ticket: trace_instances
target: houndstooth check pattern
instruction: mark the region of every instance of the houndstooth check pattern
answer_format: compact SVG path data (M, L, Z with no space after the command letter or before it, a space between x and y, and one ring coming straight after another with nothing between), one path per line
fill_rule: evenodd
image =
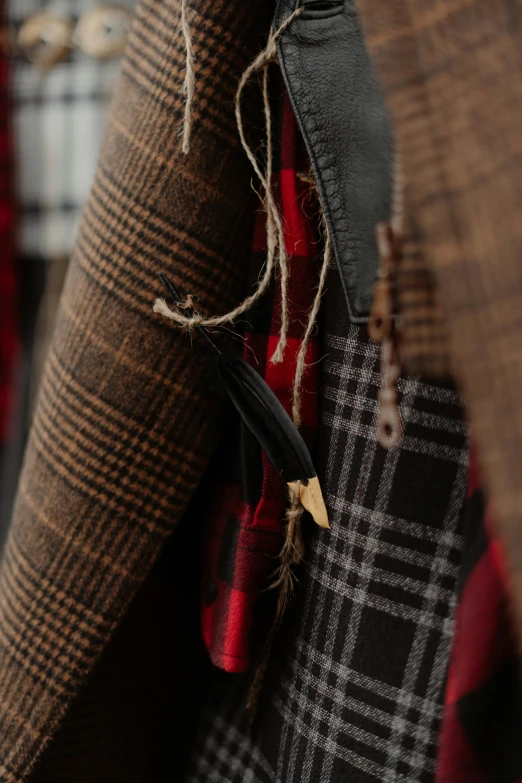
M49 258L68 256L72 250L81 211L89 193L95 170L108 110L119 69L119 60L96 61L75 48L67 61L57 64L48 72L42 73L20 54L15 57L13 71L14 120L18 165L18 189L21 208L20 251L27 255ZM45 9L53 9L74 19L97 4L92 0L70 0L60 3L50 3L39 0L8 0L6 7L7 22L16 31L29 16ZM119 4L132 11L136 0L119 0Z
M332 530L312 529L307 563L299 583L297 604L287 622L286 639L273 654L271 675L257 717L258 728L249 736L243 715L244 693L249 683L207 708L189 779L190 783L378 783L401 781L428 783L433 780L444 687L451 639L456 580L462 543L459 524L466 488L467 453L466 430L455 390L411 378L400 381L405 436L400 447L386 453L375 440L376 393L379 385L378 348L367 340L362 328L345 325L328 331L323 382L320 461Z

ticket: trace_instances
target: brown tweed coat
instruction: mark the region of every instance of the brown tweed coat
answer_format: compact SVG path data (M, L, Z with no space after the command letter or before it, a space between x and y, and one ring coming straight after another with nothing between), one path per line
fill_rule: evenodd
M231 306L244 294L243 272L251 238L251 169L239 143L234 113L234 95L241 74L266 40L271 14L270 4L232 0L200 0L191 4L199 15L195 40L197 90L191 155L183 157L179 135L183 108L182 85L185 59L178 0L144 0L138 9L92 193L86 209L63 298L21 479L13 524L0 572L0 780L10 783L26 779L158 555L164 541L174 529L202 475L222 427L224 407L215 394L207 366L191 348L190 340L153 313L152 305L160 290L157 273L164 269L182 289L200 295L202 308L215 313ZM144 780L130 742L129 761L121 780ZM141 669L134 637L121 666ZM71 750L62 749L63 779L78 780L65 772ZM157 724L162 718L151 709L139 722ZM94 731L101 714L94 711L86 731ZM161 639L150 638L151 649L161 648ZM89 780L115 779L101 774ZM104 682L103 666L95 681Z
M182 158L178 133L183 106L178 92L184 64L177 0L141 0L93 191L85 215L63 300L21 482L12 531L0 571L0 781L44 780L137 781L162 779L152 771L154 747L166 713L156 710L149 693L162 688L158 673L187 663L175 656L185 644L172 619L175 601L166 605L164 583L156 569L108 648L108 641L197 487L219 433L224 411L204 365L185 337L152 316L157 272L165 268L183 289L200 295L203 308L219 312L243 295L243 262L250 225L250 169L238 145L232 99L241 72L266 37L272 4L241 0L192 0L198 13L195 40L198 85L192 155ZM518 0L357 0L367 35L394 118L405 169L409 243L401 290L410 367L442 371L449 364L439 305L447 318L452 363L465 392L496 509L508 547L517 596L522 596L522 499L517 467L522 463L522 265L521 176L522 80L520 50L522 3ZM117 772L93 765L104 756L121 762ZM140 744L126 733L127 717L142 732ZM113 726L101 743L96 731L103 718ZM88 685L74 702L59 734L58 725L86 681ZM138 694L127 689L134 678L140 685ZM522 601L517 601L518 621L522 628Z

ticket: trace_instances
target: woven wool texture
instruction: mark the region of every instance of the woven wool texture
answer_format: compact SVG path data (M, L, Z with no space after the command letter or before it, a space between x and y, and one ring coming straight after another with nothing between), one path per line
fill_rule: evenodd
M23 781L104 647L112 631L177 522L203 472L225 416L207 366L191 348L191 340L153 314L152 304L159 291L157 273L164 269L182 290L200 297L200 305L211 313L230 306L243 295L245 266L251 231L250 169L239 144L233 111L234 93L241 74L267 37L270 9L263 5L201 0L193 4L200 20L194 39L199 98L195 103L191 156L182 158L178 134L184 106L178 87L183 81L184 48L179 27L179 6L176 0L144 0L137 12L93 189L83 218L44 378L20 485L12 528L0 572L0 781Z
M324 352L326 356L321 387L318 468L332 529L308 528L305 564L299 575L296 604L286 621L275 649L252 733L246 726L243 704L250 678L227 684L225 697L211 700L202 722L200 740L194 754L189 783L337 783L342 780L363 783L431 783L434 779L439 727L443 712L444 684L452 637L453 615L462 545L460 522L466 491L467 469L466 427L459 398L452 388L411 378L400 381L401 408L406 434L400 447L387 452L377 444L375 430L379 381L379 348L368 340L364 328L348 325L338 279L333 272L327 286Z
M65 720L29 775L30 783L125 783L168 783L181 777L185 756L193 737L195 714L198 707L198 690L205 679L206 652L199 645L198 589L199 573L195 557L187 558L187 546L197 553L198 513L192 508L174 534L164 553L148 577L68 712Z
M405 207L416 240L419 260L425 259L438 290L438 301L446 316L454 368L466 398L487 486L508 557L519 637L522 633L522 485L519 472L522 461L522 411L519 400L522 387L522 212L521 170L522 152L522 62L520 55L522 36L522 2L503 0L437 0L428 4L419 0L395 0L383 4L377 0L357 0L370 51L376 64L393 118L403 160L406 189ZM415 332L419 341L431 337L424 318Z

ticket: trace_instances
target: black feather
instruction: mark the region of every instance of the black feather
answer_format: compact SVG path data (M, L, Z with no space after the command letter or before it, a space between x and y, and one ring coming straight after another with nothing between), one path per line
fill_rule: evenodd
M300 481L306 485L316 474L308 448L293 422L276 396L261 376L241 357L223 352L214 342L205 328L198 325L197 329L216 355L218 368L229 397L246 425L254 435L274 467L286 483ZM168 278L161 272L160 279L174 303L180 305L183 301Z
M218 361L218 366L230 399L240 414L246 426L251 430L275 468L286 483L299 480L305 483L316 475L309 451L302 437L277 397L264 380L247 362L237 356L221 354Z

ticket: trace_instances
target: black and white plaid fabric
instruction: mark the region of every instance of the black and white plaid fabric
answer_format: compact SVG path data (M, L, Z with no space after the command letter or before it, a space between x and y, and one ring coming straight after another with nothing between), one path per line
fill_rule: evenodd
M74 47L67 60L42 73L20 54L15 57L13 67L14 119L18 166L18 186L21 214L19 249L25 255L52 258L69 255L72 249L81 210L90 190L111 98L120 66L118 59L96 60ZM94 0L66 0L61 2L46 2L42 0L6 0L6 21L13 31L19 30L23 22L38 12L47 9L75 20L98 3ZM132 12L136 0L118 0L118 4Z
M188 779L192 783L390 783L401 781L428 783L433 780L445 678L451 640L456 580L461 550L460 520L466 489L467 455L466 428L456 390L411 378L400 381L405 437L400 447L386 453L375 439L376 394L379 384L378 347L367 340L364 328L346 324L340 302L332 304L336 283L330 286L325 346L320 455L331 530L310 529L307 562L300 577L298 596L275 651L253 731L247 730L243 707L248 680L236 681L209 698Z

